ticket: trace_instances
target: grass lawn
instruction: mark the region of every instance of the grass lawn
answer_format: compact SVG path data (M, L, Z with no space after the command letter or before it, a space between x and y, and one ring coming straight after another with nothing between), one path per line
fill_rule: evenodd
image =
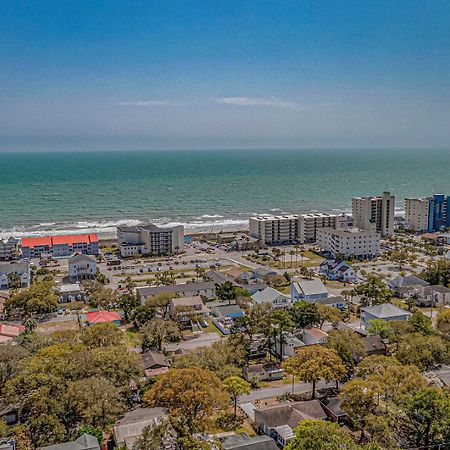
M214 332L218 334L222 337L223 335L217 327L210 321L207 321L208 325L206 328L203 328L204 333L205 332Z
M64 321L56 321L39 323L36 328L36 330L42 332L46 334L50 334L56 331L75 330L79 330L78 320L66 320Z

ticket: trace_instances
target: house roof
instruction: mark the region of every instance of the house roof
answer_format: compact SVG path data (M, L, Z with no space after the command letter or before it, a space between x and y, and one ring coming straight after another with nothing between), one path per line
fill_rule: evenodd
M450 288L448 288L442 285L429 285L425 286L420 286L417 290L423 295L432 295L436 293L441 293L446 294L450 293Z
M238 305L219 305L221 306L216 306L212 308L212 312L215 316L220 317L232 317L230 318L240 317L244 315L245 314L242 310Z
M372 351L386 350L386 345L379 335L375 335L374 336L370 336L362 337L361 340L364 347L364 351L367 353L374 352Z
M236 284L234 278L226 274L219 271L214 270L210 270L205 273L205 275L209 278L215 283L219 285L226 283L224 282L229 282L233 284L233 285Z
M174 307L183 306L190 307L188 306L202 305L203 307L203 302L200 296L193 296L189 297L175 298L171 299L171 303Z
M25 327L21 325L17 325L5 324L1 323L0 326L0 335L2 336L11 338L16 337L25 330Z
M420 285L424 286L429 284L428 282L413 275L409 276L403 276L405 277L398 276L396 277L392 280L388 282L388 285L392 288L398 288L414 286L420 286Z
M270 437L266 435L262 435L258 436L250 437L245 433L241 433L233 435L222 438L221 437L222 447L223 450L279 450L274 440Z
M41 450L98 450L100 449L97 438L86 433L83 433L79 438L74 441L53 445L41 448Z
M259 304L264 303L271 303L276 299L280 297L283 297L287 299L289 298L288 296L271 287L266 287L263 291L259 291L253 294L251 297L254 302Z
M373 316L381 319L394 317L408 315L412 315L407 311L397 307L389 303L385 303L370 307L361 308L360 310Z
M168 416L169 412L166 408L157 407L155 408L139 408L126 413L123 417L114 424L113 429L114 439L117 446L121 446L125 445L131 449L134 443L140 436L145 428L151 426L155 425Z
M235 267L231 267L230 269L225 272L230 276L234 278L239 278L243 273L242 271Z
M161 286L152 286L136 288L139 295L145 297L151 295L156 295L162 293L181 293L185 292L215 289L215 284L212 282L194 282L188 283L175 285Z
M143 361L144 367L144 369L149 369L156 365L167 367L171 367L168 361L166 356L162 352L154 350L149 350L141 354L141 357Z
M318 328L309 326L304 329L304 333L306 333L318 340L320 340L328 337L328 333Z
M81 291L81 287L79 283L73 283L69 284L64 284L58 287L60 293L63 294L68 293L79 292Z
M72 264L80 262L86 262L95 263L96 261L96 259L95 258L84 254L76 253L75 254L71 256L68 260L68 264Z
M16 272L19 273L25 273L30 271L30 263L26 262L19 263L15 262L17 263L0 263L0 274L7 274Z
M263 374L261 373L276 371L284 371L281 368L279 364L272 362L267 362L269 363L254 364L247 366L245 370L248 373Z
M326 305L341 304L347 305L347 301L341 296L332 296L330 297L322 298L314 300L314 303Z
M324 296L328 296L328 292L322 281L317 279L312 280L300 280L295 282L300 291L305 295L315 295L324 294Z
M325 405L325 406L336 418L347 416L346 412L342 410L341 405L341 399L338 397L331 397Z
M81 243L89 244L94 242L98 242L98 235L94 233L89 234L67 235L60 235L44 237L36 237L22 238L21 243L22 247L26 247L33 248L37 246L69 245Z
M267 427L274 428L283 425L288 425L292 428L295 428L301 420L308 420L306 419L319 420L325 418L326 416L320 404L317 400L309 400L311 401L297 402L287 402L269 406L255 410L255 417L261 418Z
M120 315L116 312L110 311L100 310L98 311L92 312L88 312L87 315L87 321L92 324L105 323L117 321L121 321L122 319Z

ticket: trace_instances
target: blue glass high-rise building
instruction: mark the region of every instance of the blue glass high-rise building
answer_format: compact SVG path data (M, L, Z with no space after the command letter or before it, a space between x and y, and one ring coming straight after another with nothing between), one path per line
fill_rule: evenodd
M441 229L441 228L450 227L450 197L443 194L435 194L429 198L428 230L430 232L437 231Z

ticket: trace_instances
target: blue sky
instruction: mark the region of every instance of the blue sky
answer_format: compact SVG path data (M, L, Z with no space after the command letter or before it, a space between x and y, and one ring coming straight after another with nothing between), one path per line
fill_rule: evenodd
M346 0L289 1L241 0L144 1L86 0L2 0L0 6L0 150L94 150L196 148L358 147L450 147L450 2L437 0L420 1Z

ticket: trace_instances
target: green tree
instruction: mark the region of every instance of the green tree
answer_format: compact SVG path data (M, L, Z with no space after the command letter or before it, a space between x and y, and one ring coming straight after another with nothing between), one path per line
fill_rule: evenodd
M327 305L317 304L317 309L321 318L320 325L321 330L325 322L341 322L344 318L344 313L337 308Z
M383 339L385 339L389 336L390 328L389 324L386 320L382 319L374 319L369 321L369 325L367 330L369 335L374 336L378 335L379 336Z
M435 333L433 327L431 319L422 313L418 311L410 316L409 321L415 331L424 335L432 335Z
M357 333L351 330L331 330L328 335L327 346L335 350L343 362L346 367L348 376L352 375L355 367L355 362L360 360L364 357L365 353L364 347L360 338Z
M444 258L439 259L434 261L429 262L426 269L420 274L421 278L433 285L439 284L448 287L450 280L450 262Z
M216 285L216 295L219 300L226 301L230 304L235 302L237 297L237 294L235 286L229 281L227 281L221 285L217 284Z
M321 324L322 318L316 304L304 301L295 302L291 310L292 318L297 328L303 328L310 325L315 326Z
M380 277L372 274L368 274L367 277L366 282L359 284L356 289L358 293L362 296L361 301L361 306L370 306L379 304L384 303L388 303L392 299L393 295L392 291L390 290Z
M103 437L103 433L101 429L91 426L87 425L89 426L81 426L78 431L78 437L85 433L95 437L99 443L100 444L102 443Z
M169 421L166 420L161 423L154 426L150 426L145 428L142 433L133 446L133 450L159 450L165 448L168 444L173 446L175 449L176 441L176 433Z
M27 350L20 346L7 343L0 346L0 394L2 393L6 382L17 374L19 370L19 364L28 354Z
M102 347L115 346L123 344L123 333L115 324L111 323L101 323L99 324L92 325L86 328L81 336L81 340L84 345L89 348Z
M288 366L289 370L292 370L299 379L308 383L312 383L312 398L315 399L316 388L316 384L319 380L324 379L328 382L333 380L338 381L346 374L346 369L341 359L335 350L330 348L320 346L309 346L301 348L297 351L296 355L290 358L284 363L284 367Z
M450 308L444 308L438 313L437 318L437 327L438 331L446 335L450 335Z
M143 351L150 349L161 351L164 343L167 342L178 342L181 338L181 334L177 325L176 322L159 319L152 319L145 324L139 331L141 338Z
M237 415L237 403L238 399L241 395L250 393L250 383L241 378L236 376L232 376L225 379L223 382L224 389L228 392L233 402L234 410L234 417L238 416Z
M136 298L133 294L129 293L120 296L118 305L124 312L124 316L126 321L128 322L131 314L132 312L139 304Z
M295 434L294 436L285 447L286 450L339 450L343 449L350 450L357 450L365 448L356 444L348 433L344 432L337 423L328 422L316 420L304 420L299 423L298 427L294 430Z
M206 425L206 420L215 412L223 408L227 403L229 399L228 394L224 391L221 380L211 372L197 368L189 368L185 369L172 369L162 378L155 383L144 395L144 402L152 406L161 406L169 409L172 417L176 422L178 429L182 430L183 434L191 434L194 432L204 430Z

